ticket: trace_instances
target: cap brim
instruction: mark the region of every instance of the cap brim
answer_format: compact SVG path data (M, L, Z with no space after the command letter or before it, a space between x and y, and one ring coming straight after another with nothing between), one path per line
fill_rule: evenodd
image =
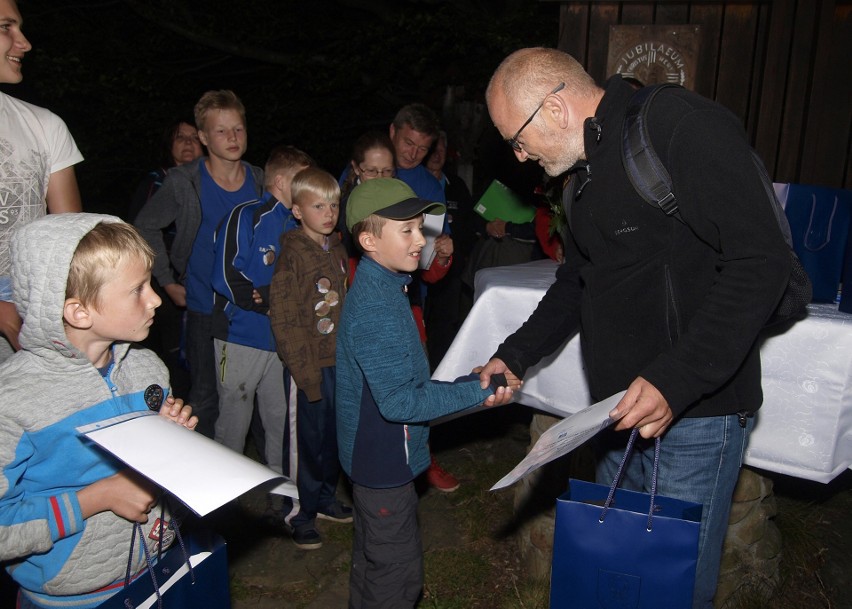
M431 213L437 215L445 212L446 208L442 203L429 201L417 198L411 198L374 212L377 215L388 219L399 220L406 220L414 217L422 213Z

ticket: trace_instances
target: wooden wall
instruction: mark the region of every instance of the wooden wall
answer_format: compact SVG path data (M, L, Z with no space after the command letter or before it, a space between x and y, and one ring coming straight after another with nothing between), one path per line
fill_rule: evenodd
M561 2L559 48L575 56L598 81L605 80L610 25L663 25L680 24L701 25L702 36L695 90L724 104L742 118L752 142L763 157L774 180L852 189L852 20L852 0L800 0L679 1L627 2Z

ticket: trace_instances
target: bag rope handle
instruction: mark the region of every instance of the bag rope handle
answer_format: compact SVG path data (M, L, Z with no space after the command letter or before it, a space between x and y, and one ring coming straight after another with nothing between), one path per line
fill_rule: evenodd
M634 445L639 432L638 428L634 428L631 433L626 449L614 479L611 485L609 492L599 519L599 523L603 523L606 515L614 500L614 495L621 478L625 465L631 456ZM660 455L660 439L655 437L654 460L651 483L650 500L650 505L646 529L648 532L652 532L652 521L657 491L657 485Z
M154 568L155 564L150 550L145 542L143 530L140 523L134 522L124 584L125 588L130 584L135 542L137 534L144 552L149 573L151 577L157 600L158 609L163 609L162 597ZM196 583L194 572L186 546L179 528L179 523L173 514L167 527L174 531L193 585ZM159 533L157 552L157 560L159 561L163 552L162 540L165 529L164 520L167 497L163 495L160 502ZM130 599L126 598L123 604L128 609L135 609Z

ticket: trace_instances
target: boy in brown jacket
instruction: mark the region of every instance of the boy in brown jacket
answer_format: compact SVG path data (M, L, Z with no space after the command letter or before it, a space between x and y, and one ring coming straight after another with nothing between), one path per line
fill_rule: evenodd
M336 332L347 287L347 255L336 230L339 208L340 191L334 176L312 166L296 174L291 185L292 211L301 226L282 235L280 256L270 286L270 315L278 352L285 366L284 379L288 405L288 418L284 441L284 471L297 485L300 497L285 508L285 522L291 527L294 543L305 550L321 548L322 540L315 526L315 518L341 522L352 522L352 509L336 499L335 492L339 475L335 412L334 408Z

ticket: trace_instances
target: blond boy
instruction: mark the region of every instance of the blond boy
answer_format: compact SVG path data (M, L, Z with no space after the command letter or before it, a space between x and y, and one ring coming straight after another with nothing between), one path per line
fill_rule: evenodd
M299 549L310 550L322 547L322 539L315 525L316 518L340 522L352 522L352 508L337 500L335 495L339 474L334 399L335 377L335 345L340 316L347 288L347 254L336 231L339 209L340 190L334 176L318 168L308 168L295 175L291 187L294 217L301 223L297 229L283 235L281 241L281 256L276 267L270 290L270 316L278 350L285 367L284 380L287 396L288 417L284 456L285 472L299 487L299 499L291 502L285 499L285 520Z
M211 281L214 258L214 234L221 221L239 204L257 200L263 194L263 170L242 160L247 147L246 109L236 94L229 90L215 90L204 93L193 109L200 142L207 148L207 155L172 169L157 192L140 211L134 223L156 253L152 273L175 304L186 309L186 354L191 376L190 401L200 421L198 431L212 439L218 411L218 402L212 328L214 296ZM170 249L166 248L162 230L173 223L175 227L175 237Z
M83 441L74 428L129 412L153 410L191 429L198 423L188 406L168 396L167 369L153 353L131 344L146 337L160 299L150 287L151 250L133 228L114 217L90 214L61 214L48 216L17 230L12 239L12 273L16 305L23 320L20 350L0 366L0 559L20 586L20 607L94 607L116 592L127 568L133 522L142 523L147 545L156 551L159 519L171 518L157 506L157 489L107 454ZM143 571L147 563L138 543L130 566L133 574ZM172 532L163 541L168 546Z

